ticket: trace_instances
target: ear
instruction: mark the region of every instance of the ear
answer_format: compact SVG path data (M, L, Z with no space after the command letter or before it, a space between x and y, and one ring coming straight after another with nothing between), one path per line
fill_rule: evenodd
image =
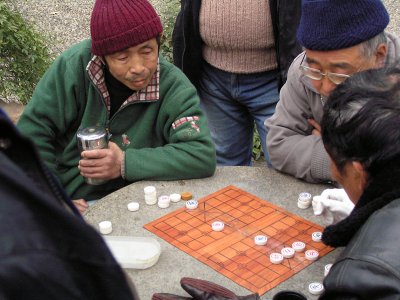
M387 54L387 44L383 43L379 45L378 46L375 52L375 58L376 56L375 65L377 67L383 67L384 65Z
M359 185L356 187L362 191L364 190L367 184L368 180L368 173L366 172L364 167L360 162L356 161L353 161L351 162L353 170L355 173L355 177Z

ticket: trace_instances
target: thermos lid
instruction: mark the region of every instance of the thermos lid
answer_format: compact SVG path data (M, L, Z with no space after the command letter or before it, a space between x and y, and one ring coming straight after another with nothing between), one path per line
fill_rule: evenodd
M90 140L97 140L104 137L107 134L105 129L103 127L99 126L92 126L84 128L78 130L77 135L78 139L89 141Z

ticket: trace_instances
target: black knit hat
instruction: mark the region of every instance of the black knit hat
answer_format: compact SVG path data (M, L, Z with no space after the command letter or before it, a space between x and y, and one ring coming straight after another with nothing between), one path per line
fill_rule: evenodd
M310 50L320 50L324 51L341 49L350 47L366 41L384 31L389 22L389 16L387 11L383 4L380 0L303 0L302 7L302 14L299 26L297 32L297 37L301 45Z

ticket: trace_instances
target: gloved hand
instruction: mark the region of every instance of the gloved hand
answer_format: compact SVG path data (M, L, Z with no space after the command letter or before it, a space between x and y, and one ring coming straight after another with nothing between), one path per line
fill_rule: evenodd
M185 277L180 280L182 288L192 296L196 300L260 300L258 293L245 296L238 296L231 291L221 286L211 282L203 280Z
M324 218L324 222L328 225L335 224L345 218L350 214L354 207L353 202L349 198L347 194L344 189L326 189L318 196L314 196L313 199L312 204L315 215L320 215Z
M193 300L193 298L189 297L185 297L177 295L166 293L156 293L152 295L152 300Z
M260 300L259 294L253 294L246 296L238 296L231 291L221 286L211 282L203 280L192 278L185 277L181 279L180 283L183 289L193 297L191 298L171 294L163 293L157 293L152 296L152 300L187 300L191 299L196 300Z

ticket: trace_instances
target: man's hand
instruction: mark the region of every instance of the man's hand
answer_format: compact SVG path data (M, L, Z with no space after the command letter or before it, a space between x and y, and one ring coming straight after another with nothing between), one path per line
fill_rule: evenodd
M322 192L320 196L314 196L313 199L312 204L315 215L321 215L327 225L335 224L345 218L350 214L354 207L353 202L349 198L347 194L344 189L327 189Z
M321 136L321 128L320 124L313 119L307 119L307 122L313 127L312 134L313 135L317 136Z
M121 175L121 162L122 162L124 153L115 143L109 142L108 147L110 148L104 149L86 150L81 153L82 158L79 162L79 167L81 175L88 178L92 178L108 180L120 177Z
M75 200L72 200L73 204L74 204L81 214L82 214L86 211L89 206L85 200L83 199L79 199Z

